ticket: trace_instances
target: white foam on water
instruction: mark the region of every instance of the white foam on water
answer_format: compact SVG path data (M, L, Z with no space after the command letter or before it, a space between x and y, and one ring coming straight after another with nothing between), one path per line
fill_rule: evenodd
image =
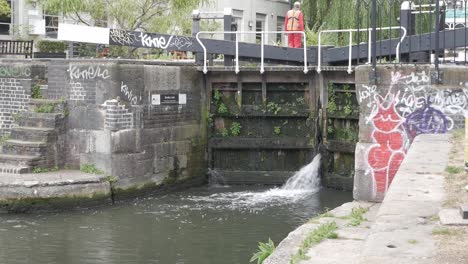
M192 196L185 198L185 199L195 202L200 206L207 207L216 207L236 209L243 208L247 209L260 210L268 206L281 205L295 203L301 200L306 199L320 190L320 183L319 172L321 157L319 153L315 157L312 162L293 175L281 188L275 188L262 192L252 192L248 191L238 192L225 192L217 193L207 196Z

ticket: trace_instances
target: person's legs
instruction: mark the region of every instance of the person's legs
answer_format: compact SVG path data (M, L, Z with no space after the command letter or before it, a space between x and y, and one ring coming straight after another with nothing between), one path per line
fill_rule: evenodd
M297 48L302 48L302 34L300 34L296 33L294 37L294 47Z
M293 48L295 44L295 39L294 35L296 34L288 34L288 47Z

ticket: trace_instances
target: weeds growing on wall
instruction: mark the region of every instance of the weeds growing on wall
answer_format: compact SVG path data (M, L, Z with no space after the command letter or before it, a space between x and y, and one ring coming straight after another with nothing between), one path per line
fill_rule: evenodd
M57 166L55 166L51 168L45 168L37 167L32 170L33 173L39 173L54 172L59 170L59 167Z
M238 136L240 135L242 126L237 122L233 122L230 127L230 131L232 136Z
M96 168L94 164L83 164L81 167L80 171L85 173L94 174L103 174L104 172Z
M0 139L0 146L4 144L7 140L11 139L11 135L9 134L5 134L1 136Z
M267 111L274 114L275 115L277 115L282 109L277 103L273 102L269 102L267 105Z
M275 126L273 131L276 136L277 134L277 136L281 134L281 127L279 126Z
M257 261L257 264L259 264L263 263L264 260L274 252L275 248L274 242L269 238L267 243L259 242L258 249L258 251L254 253L251 259L250 258L250 262L254 262Z
M40 85L36 84L31 88L31 98L36 99L43 99L43 96Z
M308 249L326 239L334 239L339 238L335 231L338 229L336 222L328 222L330 223L323 224L319 226L310 233L305 239L302 243L296 254L292 256L290 264L297 264L306 259L306 254Z
M53 103L46 103L41 105L36 109L37 114L38 113L53 113L55 110L55 108L57 105Z

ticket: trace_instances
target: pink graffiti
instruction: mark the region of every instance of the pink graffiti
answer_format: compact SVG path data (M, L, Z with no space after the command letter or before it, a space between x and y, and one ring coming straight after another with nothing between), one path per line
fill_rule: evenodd
M372 134L372 138L375 140L376 144L369 149L368 156L368 163L372 170L377 193L385 193L399 168L405 156L404 141L404 137L402 124L404 120L396 111L393 101L388 108L383 107L380 103L378 111L372 120L375 129Z

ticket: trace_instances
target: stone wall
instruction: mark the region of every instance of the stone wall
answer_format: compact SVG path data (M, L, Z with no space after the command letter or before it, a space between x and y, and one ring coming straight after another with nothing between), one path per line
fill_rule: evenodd
M66 123L65 150L62 157L67 167L78 168L86 164L93 164L107 175L118 177L117 186L125 188L165 182L175 182L194 177L205 178L205 138L201 136L201 106L204 101L202 76L195 68L181 65L159 65L149 62L114 60L52 60L16 61L14 65L8 60L2 60L0 64L0 127L6 131L14 125L14 113L27 109L32 86L40 83L42 93L45 98L66 100L68 107ZM161 101L158 105L152 100L155 96L174 95L181 97L181 101Z
M441 67L441 84L434 84L435 69L429 66L422 66L407 65L403 66L379 66L377 70L378 80L377 84L371 82L369 78L371 68L367 66L358 67L356 71L356 86L358 93L358 100L360 107L359 142L356 148L354 194L356 200L381 201L384 197L392 180L399 168L412 142L417 135L424 134L444 134L456 129L463 128L464 120L468 113L468 96L466 68L454 66Z

